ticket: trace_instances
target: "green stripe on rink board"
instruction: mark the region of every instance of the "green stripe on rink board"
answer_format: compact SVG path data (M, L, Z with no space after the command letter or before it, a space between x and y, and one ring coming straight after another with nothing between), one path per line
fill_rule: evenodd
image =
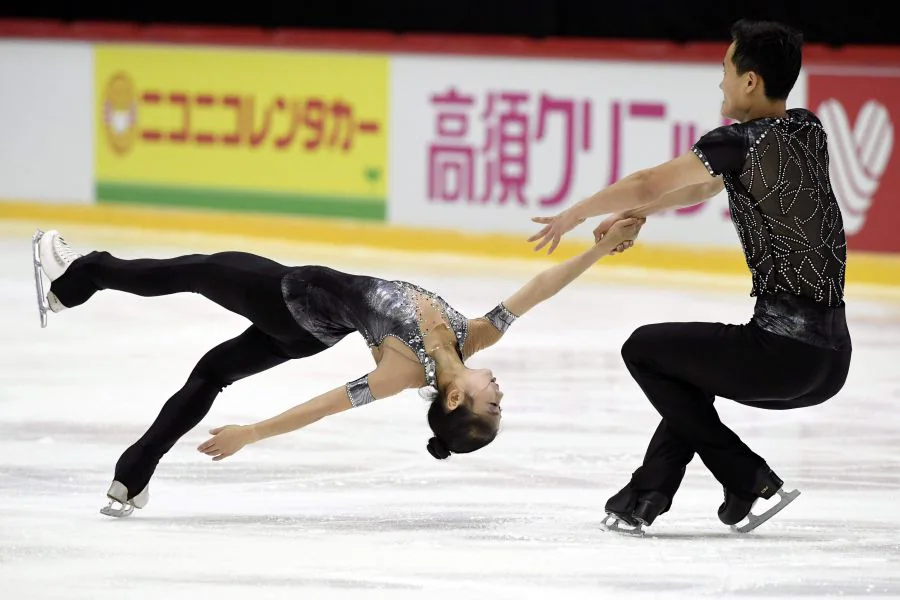
M323 196L244 190L214 189L111 182L96 182L96 195L98 203L155 205L191 208L207 208L228 211L271 213L349 218L374 221L384 221L386 217L386 204L384 200L334 196Z

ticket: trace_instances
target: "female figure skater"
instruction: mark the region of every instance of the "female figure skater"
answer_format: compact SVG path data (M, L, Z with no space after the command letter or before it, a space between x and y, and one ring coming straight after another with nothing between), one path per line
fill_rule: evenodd
M491 370L466 368L465 359L497 342L515 319L564 288L603 256L629 248L645 220L630 219L617 222L602 240L583 253L538 274L514 294L478 319L467 319L436 294L412 284L344 273L322 266L288 267L259 256L238 252L183 256L170 259L122 260L100 250L78 255L56 231L37 232L34 238L36 263L52 284L41 309L56 313L82 304L99 290L110 289L147 297L194 291L253 323L242 334L213 348L200 359L182 388L166 402L154 423L118 460L103 515L123 517L148 504L148 484L161 458L178 440L201 421L224 386L288 361L317 354L357 330L370 348L376 364L375 370L269 419L247 426L225 426L210 431L214 435L197 449L217 461L233 455L245 445L300 429L325 417L397 394L408 388L433 388L427 418L433 434L426 446L431 455L442 460L454 453L468 453L488 445L498 433L503 395ZM43 285L37 270L39 296Z

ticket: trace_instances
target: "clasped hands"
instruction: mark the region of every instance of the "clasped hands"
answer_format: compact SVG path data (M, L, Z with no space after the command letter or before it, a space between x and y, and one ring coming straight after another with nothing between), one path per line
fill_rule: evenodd
M593 230L595 245L603 240L613 244L609 253L614 254L622 252L633 246L635 240L646 219L641 217L627 217L620 213L610 215ZM547 253L551 254L557 247L562 236L584 221L584 217L578 217L572 210L568 209L552 217L534 217L531 221L545 226L539 232L529 238L527 242L539 242L533 250L537 251L549 244Z

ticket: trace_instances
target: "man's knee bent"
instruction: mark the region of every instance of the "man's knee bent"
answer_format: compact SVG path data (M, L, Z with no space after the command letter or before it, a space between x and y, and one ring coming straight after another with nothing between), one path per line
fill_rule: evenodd
M652 353L655 347L661 342L657 325L644 325L635 330L624 343L621 349L621 354L626 365L636 365L640 364L648 358Z

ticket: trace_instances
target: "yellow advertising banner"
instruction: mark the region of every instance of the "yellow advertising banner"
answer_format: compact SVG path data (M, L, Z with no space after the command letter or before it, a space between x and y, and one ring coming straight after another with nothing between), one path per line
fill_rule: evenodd
M96 120L96 183L99 202L132 202L384 219L387 187L389 58L381 56L165 46L99 45L95 46Z

